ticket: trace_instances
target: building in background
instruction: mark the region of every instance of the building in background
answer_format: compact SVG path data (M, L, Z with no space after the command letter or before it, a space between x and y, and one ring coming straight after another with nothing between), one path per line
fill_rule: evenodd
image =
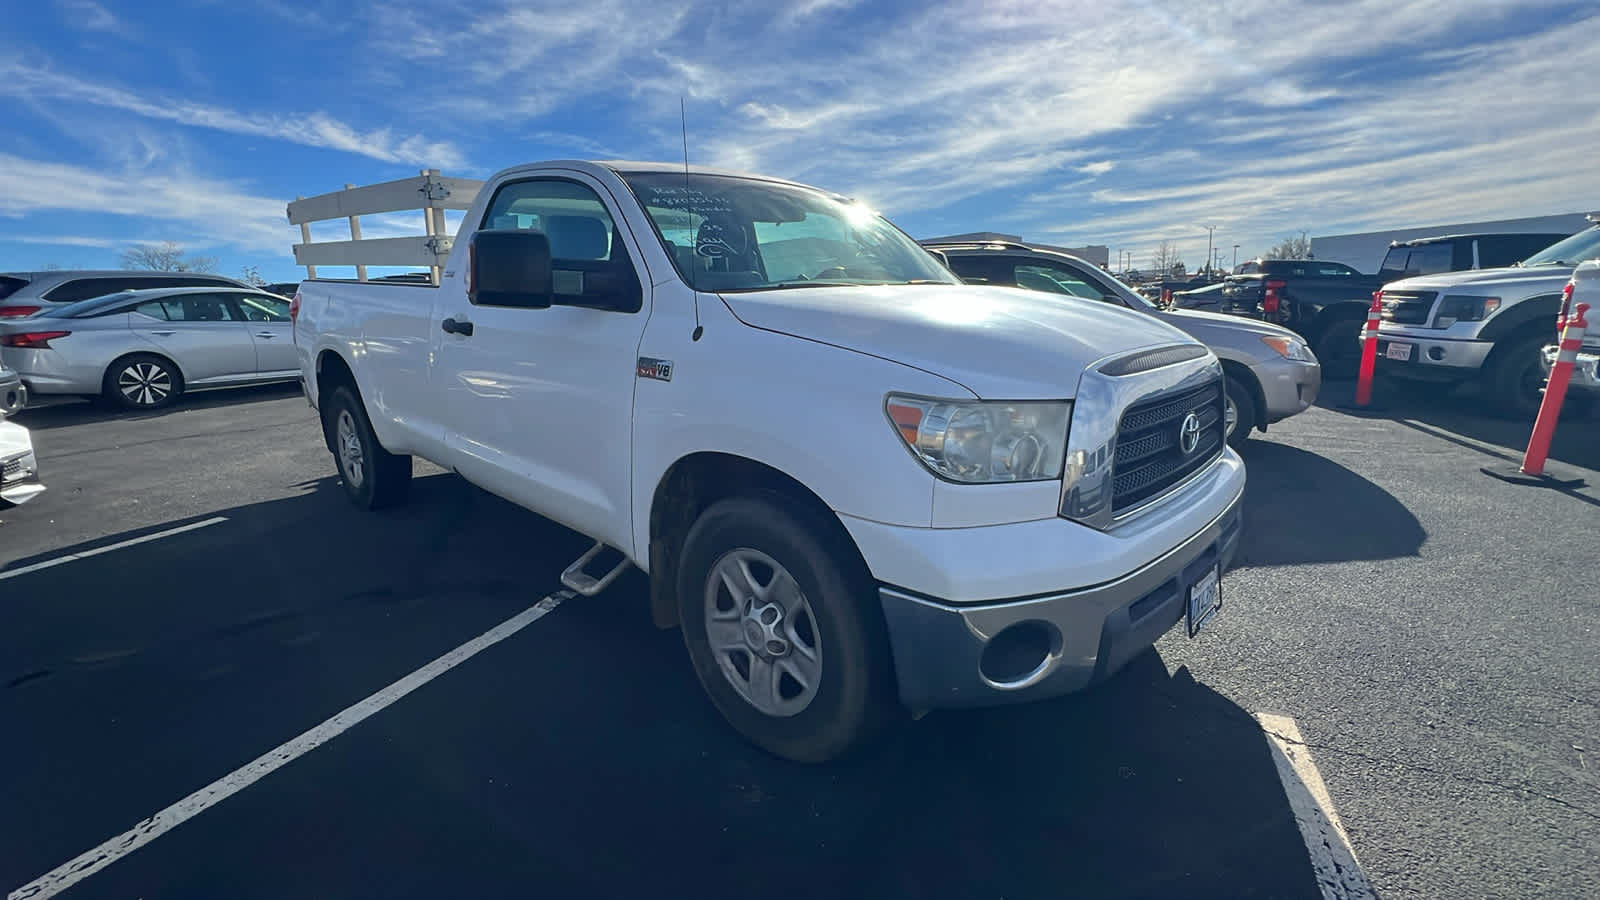
M1391 242L1456 234L1493 233L1575 233L1590 226L1586 211L1548 216L1407 228L1317 237L1311 238L1311 255L1316 259L1345 263L1367 274L1377 273Z
M1084 247L1072 248L1029 242L1034 247L1071 254L1104 269L1108 267L1109 259L1109 246L1089 245ZM957 243L992 242L1024 242L1020 236L993 232L976 232L956 235L919 239L928 242Z

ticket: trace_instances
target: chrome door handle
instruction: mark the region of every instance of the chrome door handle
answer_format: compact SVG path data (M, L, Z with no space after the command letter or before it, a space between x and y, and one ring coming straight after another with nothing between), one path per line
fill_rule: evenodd
M258 332L254 335L259 338L270 339L276 336L273 332Z
M177 331L168 329L170 330L153 330L149 333L160 336L173 336Z

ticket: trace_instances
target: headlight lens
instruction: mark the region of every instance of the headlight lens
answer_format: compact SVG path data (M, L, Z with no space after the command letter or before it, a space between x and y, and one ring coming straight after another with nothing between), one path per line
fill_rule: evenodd
M1072 403L1064 401L1034 402L951 401L890 394L887 401L888 415L898 434L918 458L936 475L963 483L1019 482L1057 479L1061 474Z
M1440 303L1438 311L1435 316L1434 327L1441 329L1447 328L1460 321L1482 321L1495 312L1502 303L1499 297L1446 296Z
M1317 362L1316 358L1308 346L1303 342L1293 338L1274 336L1263 336L1262 341L1278 353L1288 359L1303 362Z

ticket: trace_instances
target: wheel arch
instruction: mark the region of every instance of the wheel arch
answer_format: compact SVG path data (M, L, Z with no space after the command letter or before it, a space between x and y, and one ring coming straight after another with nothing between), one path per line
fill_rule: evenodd
M353 369L338 351L331 349L324 349L317 355L313 372L314 382L312 389L317 400L324 440L329 452L335 451L331 422L325 411L332 392L342 385L348 385L364 403Z
M777 468L749 457L717 451L697 451L678 458L664 473L653 490L649 514L649 571L651 612L654 623L663 629L677 626L676 570L685 535L701 512L712 504L727 497L773 494L787 501L786 508L820 531L818 537L844 556L844 565L858 565L867 572L866 562L838 516L813 490Z
M1235 360L1220 359L1225 376L1233 376L1250 390L1252 406L1255 412L1254 421L1254 429L1264 433L1267 429L1267 414L1264 390L1259 379L1251 368Z

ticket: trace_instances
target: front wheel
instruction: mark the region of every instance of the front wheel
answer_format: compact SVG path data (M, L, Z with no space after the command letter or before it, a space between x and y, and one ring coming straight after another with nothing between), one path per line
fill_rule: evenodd
M748 740L779 756L796 762L817 763L837 758L865 742L893 718L896 707L890 648L870 581L861 567L819 527L769 499L741 497L718 501L700 515L686 537L676 579L684 642L700 683L724 718Z
M1225 433L1228 443L1237 449L1243 446L1256 426L1257 418L1253 392L1235 376L1229 374L1225 379Z
M333 393L327 408L325 424L329 431L341 481L348 498L360 509L373 510L397 504L405 498L412 475L412 457L390 453L381 446L372 428L361 400L349 386L340 386Z
M1488 387L1491 403L1504 415L1520 419L1531 419L1539 414L1539 407L1544 401L1545 373L1538 354L1551 341L1539 334L1514 339L1503 347L1496 347L1488 366Z

